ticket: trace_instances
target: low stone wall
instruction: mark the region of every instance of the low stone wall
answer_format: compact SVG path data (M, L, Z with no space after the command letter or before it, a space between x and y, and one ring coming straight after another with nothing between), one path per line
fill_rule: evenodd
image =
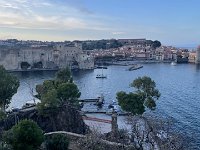
M105 144L108 149L111 148L109 149L116 150L138 150L132 145L125 145L120 143L112 142L105 140L102 139L98 142L101 143ZM78 140L82 139L87 138L87 135L83 135L69 132L61 131L55 131L57 132L53 132L45 133L45 136L50 136L56 134L63 134L67 136L73 144L74 146Z

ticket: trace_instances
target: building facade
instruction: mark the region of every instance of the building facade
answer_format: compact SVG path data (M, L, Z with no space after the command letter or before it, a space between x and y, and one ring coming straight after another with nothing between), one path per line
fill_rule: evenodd
M196 63L199 64L200 64L200 46L198 46L196 53Z

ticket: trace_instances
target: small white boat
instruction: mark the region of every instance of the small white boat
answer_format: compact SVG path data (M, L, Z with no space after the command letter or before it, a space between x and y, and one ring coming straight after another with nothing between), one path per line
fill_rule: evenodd
M102 69L102 73L101 74L97 74L96 78L107 78L107 76L103 74L103 67Z
M101 96L98 97L98 102L97 100L96 104L98 107L102 107L102 106L104 103L104 97L102 93Z
M41 102L40 100L35 98L34 100L30 100L25 103L22 107L23 109L33 107L37 105L38 103L42 103Z
M106 78L108 77L102 74L97 74L96 78Z
M171 63L172 67L173 66L177 65L177 63L173 61Z

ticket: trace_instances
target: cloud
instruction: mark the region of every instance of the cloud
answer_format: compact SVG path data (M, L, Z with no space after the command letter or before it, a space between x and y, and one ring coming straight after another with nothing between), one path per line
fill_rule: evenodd
M94 13L82 5L80 5L76 7L71 7L74 5L61 5L61 3L57 3L47 0L33 0L35 1L27 0L1 0L0 3L0 27L16 28L25 29L34 29L63 30L80 29L85 30L98 30L102 31L109 30L110 28L106 26L103 22L101 22L98 16L96 18L93 14L91 18L88 14L92 14ZM74 1L78 2L77 0Z
M120 35L125 34L125 32L121 32L117 31L119 32L112 32L113 35Z

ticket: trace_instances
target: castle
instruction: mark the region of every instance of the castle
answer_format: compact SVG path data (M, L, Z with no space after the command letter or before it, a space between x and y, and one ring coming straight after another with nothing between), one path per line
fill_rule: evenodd
M2 65L8 70L19 70L38 69L55 69L64 68L68 66L72 69L74 68L81 69L93 69L94 67L94 59L82 51L82 45L79 43L62 44L64 43L60 44L57 44L51 47L47 46L39 46L23 47L17 48L13 47L7 48L0 48L0 65Z

